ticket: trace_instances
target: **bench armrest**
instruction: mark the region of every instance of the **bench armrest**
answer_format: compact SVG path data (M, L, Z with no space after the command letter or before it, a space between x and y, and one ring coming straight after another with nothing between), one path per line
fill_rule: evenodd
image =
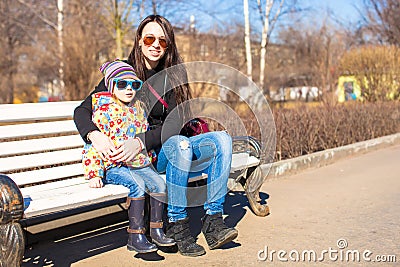
M232 143L233 153L243 153L243 152L247 153L251 156L253 156L259 159L261 158L262 154L261 145L259 141L255 138L251 136L236 136L232 137Z

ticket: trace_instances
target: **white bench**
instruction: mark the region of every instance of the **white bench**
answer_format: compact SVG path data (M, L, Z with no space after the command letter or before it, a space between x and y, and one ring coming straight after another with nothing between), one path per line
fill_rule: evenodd
M9 194L7 187L15 183L22 195L24 205L23 218L9 220L5 223L2 219L2 224L18 221L22 221L30 223L41 222L40 218L45 218L69 210L75 210L79 213L79 208L92 206L96 204L123 202L127 195L128 190L124 186L112 185L107 185L100 189L88 188L88 181L83 178L83 171L81 163L81 156L83 141L79 135L72 119L73 111L81 102L76 101L62 102L15 104L0 105L0 173L3 174L1 182L7 186L2 186L2 195ZM268 207L258 204L258 190L262 183L255 186L249 184L250 178L254 181L261 180L260 173L256 170L260 163L260 151L258 142L251 138L237 136L234 140L234 152L231 169L230 188L237 183L243 184L253 211L260 216L268 215ZM19 218L21 214L19 205L7 203L4 196L0 208L0 220L7 211L14 209L14 217ZM206 175L190 178L191 182L204 179ZM8 177L12 179L9 183L3 181Z

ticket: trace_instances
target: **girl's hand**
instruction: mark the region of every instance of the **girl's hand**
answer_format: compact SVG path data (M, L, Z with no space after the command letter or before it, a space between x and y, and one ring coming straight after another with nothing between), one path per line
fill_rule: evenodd
M99 188L103 187L103 183L101 178L97 177L93 178L92 177L89 181L89 187L92 188Z
M99 131L92 131L94 132L90 132L90 138L89 138L92 143L93 146L98 153L102 160L110 159L110 155L114 154L116 151L116 147L115 149L114 145L110 139L104 134Z
M141 152L143 148L143 144L141 140L138 138L132 138L124 141L124 144L117 148L110 156L110 160L114 161L115 162L127 162L132 160L137 154Z

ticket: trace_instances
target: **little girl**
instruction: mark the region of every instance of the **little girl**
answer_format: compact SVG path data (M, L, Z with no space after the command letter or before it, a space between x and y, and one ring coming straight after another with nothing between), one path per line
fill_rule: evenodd
M101 187L105 183L122 185L130 189L127 199L129 226L127 230L129 234L127 248L140 253L145 253L157 251L157 246L149 242L145 236L144 219L145 189L149 190L150 200L150 236L153 242L159 246L170 246L175 245L175 240L166 237L162 229L163 224L162 219L163 203L165 199L165 192L166 188L165 181L150 167L151 162L148 156L143 153L139 153L129 162L114 162L110 160L103 160L91 144L86 144L83 151L83 163L85 176L89 181L89 187ZM135 138L135 135L147 131L148 124L142 103L138 99L131 105L136 93L142 86L142 81L138 79L134 70L129 64L119 60L111 62L106 62L99 69L104 75L104 81L108 91L97 93L92 96L93 115L92 120L100 130L110 138L116 148L120 147L127 138Z

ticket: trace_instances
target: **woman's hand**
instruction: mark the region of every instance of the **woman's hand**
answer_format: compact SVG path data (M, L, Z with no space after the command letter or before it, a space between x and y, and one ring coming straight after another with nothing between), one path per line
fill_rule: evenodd
M143 149L143 145L142 141L138 138L132 138L124 141L124 143L119 147L111 154L110 155L110 160L114 161L115 162L125 162L130 161Z
M97 177L93 177L95 178L91 178L89 181L89 187L92 188L99 188L103 187L103 183L101 178Z
M117 150L111 140L104 134L99 131L92 131L94 132L90 132L90 138L89 138L92 143L93 146L98 153L102 160L110 159L110 155L113 155Z

